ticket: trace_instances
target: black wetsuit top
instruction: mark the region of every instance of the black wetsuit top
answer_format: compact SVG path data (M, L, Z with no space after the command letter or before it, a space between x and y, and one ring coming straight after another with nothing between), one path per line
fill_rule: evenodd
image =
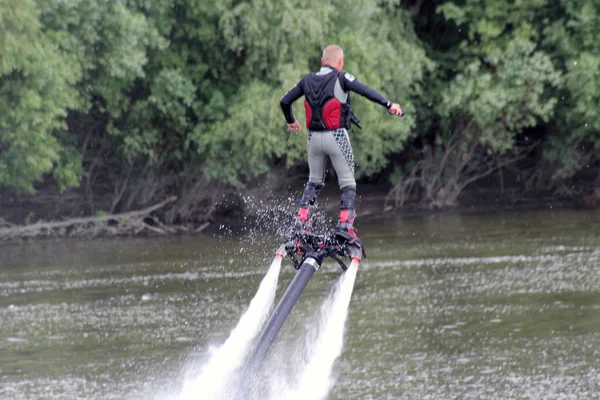
M291 89L282 97L280 103L283 113L288 124L294 123L295 119L292 113L291 104L303 95L310 97L311 91L320 90L319 85L321 81L319 75L323 76L323 73L336 73L338 76L339 85L342 91L346 93L351 91L359 94L373 102L383 105L388 109L391 107L392 103L379 93L356 79L355 77L348 73L339 72L331 67L326 65L317 73L312 73L305 76ZM332 72L326 72L328 67ZM347 101L349 104L349 95Z

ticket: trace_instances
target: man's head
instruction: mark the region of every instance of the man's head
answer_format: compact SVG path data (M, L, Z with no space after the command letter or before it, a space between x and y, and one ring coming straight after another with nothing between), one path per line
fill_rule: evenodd
M324 49L323 54L321 61L322 65L328 65L340 71L342 70L344 63L344 56L343 51L340 46L334 45L329 45Z

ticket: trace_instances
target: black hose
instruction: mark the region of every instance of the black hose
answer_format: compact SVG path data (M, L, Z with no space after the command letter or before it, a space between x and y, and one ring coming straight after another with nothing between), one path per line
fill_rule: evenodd
M258 339L257 343L246 364L245 372L252 374L257 373L276 336L316 270L320 267L318 261L311 257L307 257L300 267L296 275L285 292Z

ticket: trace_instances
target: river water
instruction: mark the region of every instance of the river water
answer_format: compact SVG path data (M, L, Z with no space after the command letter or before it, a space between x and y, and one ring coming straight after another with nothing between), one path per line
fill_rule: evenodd
M587 399L600 398L600 212L555 210L468 215L447 215L416 218L364 218L357 223L369 257L359 267L346 322L343 349L333 368L328 399ZM117 239L0 246L0 399L173 399L235 327L269 268L278 238L264 234L152 239ZM277 339L271 358L303 339L303 332L341 275L338 266L327 262L311 281ZM280 274L277 299L295 274L290 263L285 261Z

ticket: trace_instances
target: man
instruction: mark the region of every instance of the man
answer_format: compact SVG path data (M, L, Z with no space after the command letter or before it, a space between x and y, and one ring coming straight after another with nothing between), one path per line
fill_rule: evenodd
M306 125L309 130L308 139L308 147L309 179L304 191L299 212L294 225L294 233L300 234L311 229L310 207L316 202L318 194L324 185L327 161L328 156L336 172L341 192L341 205L338 223L335 229L336 233L356 237L353 226L356 213L355 209L356 185L354 174L355 161L348 134L351 121L358 125L358 121L350 107L349 91L357 93L376 103L386 107L391 115L404 115L402 108L397 104L389 101L379 93L360 82L352 74L342 72L344 57L342 49L334 44L324 49L321 61L322 67L320 71L308 75L303 78L281 98L280 104L290 131L301 131L300 123L293 117L291 104L303 95L305 95Z

